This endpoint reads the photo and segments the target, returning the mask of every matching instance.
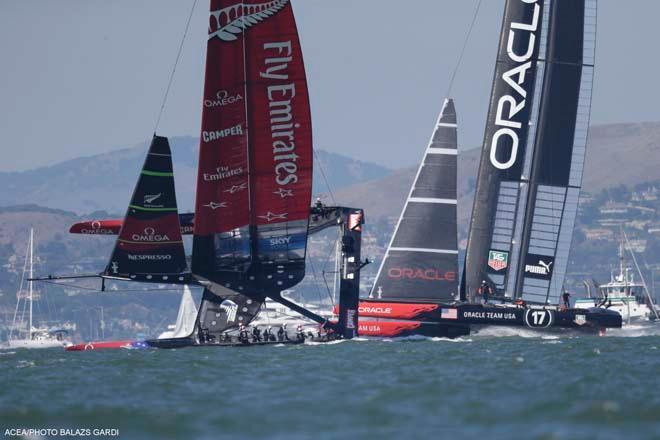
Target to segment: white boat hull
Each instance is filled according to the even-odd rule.
[[[58,347],[63,348],[68,344],[64,341],[52,340],[40,340],[18,339],[14,340],[8,341],[8,347],[11,348],[39,349],[48,348],[56,348]]]
[[[641,321],[647,321],[651,318],[652,312],[650,308],[645,304],[641,304],[635,300],[628,299],[624,300],[618,299],[611,299],[611,305],[607,307],[608,309],[619,313],[622,317],[623,324],[624,326],[629,323],[638,323]],[[587,309],[594,306],[594,303],[589,301],[579,301],[575,304],[575,308]]]

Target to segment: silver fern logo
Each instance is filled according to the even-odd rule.
[[[227,318],[227,323],[235,322],[238,309],[238,305],[230,299],[224,299],[220,305],[220,308],[226,312]]]
[[[241,34],[244,30],[272,16],[285,7],[289,0],[274,0],[253,5],[249,4],[239,3],[210,13],[209,40],[216,37],[224,41],[233,41],[237,39],[237,35]]]

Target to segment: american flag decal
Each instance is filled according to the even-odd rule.
[[[441,318],[444,319],[451,319],[455,320],[458,319],[457,314],[457,309],[453,308],[446,308],[448,309],[443,308],[441,311]]]

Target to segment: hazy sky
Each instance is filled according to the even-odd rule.
[[[193,0],[0,0],[0,171],[21,170],[136,144],[151,137],[164,91]],[[299,26],[310,87],[316,147],[395,167],[416,164],[426,145],[477,0],[292,0]],[[600,0],[595,84],[592,123],[660,120],[660,88],[658,84],[659,0]],[[484,0],[452,94],[457,103],[461,146],[470,148],[481,144],[504,0]],[[167,136],[199,134],[208,6],[208,0],[199,0],[159,133]]]

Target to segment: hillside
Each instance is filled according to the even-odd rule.
[[[634,124],[612,124],[592,127],[588,145],[583,190],[594,193],[604,189],[622,185],[633,186],[645,182],[653,181],[658,178],[660,167],[660,122]],[[416,172],[416,167],[397,171],[381,179],[347,187],[336,192],[335,196],[338,202],[365,208],[369,217],[398,217]],[[472,149],[459,154],[459,186],[459,225],[463,224],[469,219],[472,206],[474,183],[478,168],[480,149]],[[420,156],[424,146],[419,146]]]
[[[100,210],[116,213],[124,212],[146,152],[146,142],[132,148],[126,148],[102,154],[70,160],[50,166],[22,172],[0,172],[0,206],[35,204],[40,206],[68,210],[79,214]],[[392,172],[386,168],[375,164],[358,161],[348,157],[323,151],[317,151],[316,155],[321,167],[317,162],[314,177],[315,191],[323,191],[327,186],[320,171],[322,167],[331,188],[338,188],[382,177]],[[198,150],[198,139],[191,137],[172,137],[170,141],[172,149],[178,202],[181,211],[193,210]]]

